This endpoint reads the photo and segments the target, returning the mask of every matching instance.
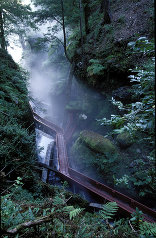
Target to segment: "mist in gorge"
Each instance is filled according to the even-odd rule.
[[[82,81],[77,78],[70,72],[71,66],[66,57],[64,51],[64,47],[58,42],[63,39],[63,35],[62,31],[58,31],[57,34],[59,41],[54,41],[45,40],[44,36],[47,32],[48,27],[55,26],[56,22],[49,23],[48,22],[38,26],[38,30],[36,31],[29,32],[27,37],[23,41],[23,58],[22,63],[29,73],[28,87],[30,103],[34,111],[43,118],[63,129],[66,142],[66,147],[68,155],[68,162],[70,167],[100,182],[112,185],[112,178],[110,181],[110,175],[114,169],[118,170],[118,174],[123,175],[123,169],[121,165],[120,168],[113,164],[117,156],[118,153],[115,149],[116,155],[111,154],[111,159],[108,164],[107,154],[105,155],[93,150],[85,143],[86,138],[92,136],[98,138],[100,135],[102,140],[106,140],[106,146],[110,147],[110,150],[114,150],[114,147],[109,140],[112,140],[111,132],[112,128],[108,125],[101,127],[101,123],[97,121],[103,117],[111,120],[112,114],[116,114],[117,110],[115,106],[113,106],[111,102],[112,95],[104,92],[102,93],[92,88],[90,88]],[[55,149],[56,151],[56,144],[55,137],[49,137],[47,133],[44,133],[39,127],[36,131],[36,139],[39,161],[48,165],[51,161],[55,162],[51,165],[57,168],[58,166],[58,162],[56,162],[56,155],[52,154],[47,160],[47,154],[48,148]],[[47,177],[47,172],[45,168],[42,174],[43,181],[46,181]],[[106,176],[103,175],[104,168],[106,172]],[[126,192],[126,190],[119,189],[122,191]],[[100,163],[102,159],[103,164]],[[53,178],[52,174],[49,175]],[[108,152],[108,154],[113,152]]]
[[[80,157],[76,159],[80,161],[82,156],[87,162],[88,158],[88,152],[85,154],[80,151],[74,150],[75,144],[79,137],[82,130],[90,130],[102,134],[104,137],[111,129],[109,126],[105,127],[101,130],[101,126],[96,119],[100,119],[104,114],[107,118],[111,118],[111,113],[116,111],[115,107],[110,103],[111,96],[107,93],[102,94],[95,90],[87,87],[84,83],[76,79],[76,78],[73,74],[70,87],[69,85],[69,81],[71,66],[65,57],[63,46],[60,44],[55,44],[50,46],[49,42],[41,43],[42,31],[43,27],[41,27],[40,34],[36,34],[30,35],[26,42],[27,47],[26,48],[25,58],[26,66],[29,70],[30,76],[28,87],[32,107],[37,114],[60,127],[64,130],[67,147],[69,162],[71,167],[92,177],[97,178],[98,173],[94,166],[90,166],[90,170],[87,171],[81,164],[81,162],[77,162],[74,158],[76,158],[78,153]],[[39,146],[46,148],[45,143],[44,136],[41,132],[42,136],[37,141]],[[61,38],[61,33],[58,34]],[[99,176],[100,181],[102,181]]]
[[[56,64],[55,63],[55,54],[53,54],[54,56],[53,57],[48,55],[48,52],[45,48],[44,51],[42,49],[36,52],[30,52],[29,55],[28,65],[29,65],[30,72],[29,91],[34,103],[35,103],[35,109],[38,113],[40,112],[42,116],[46,117],[50,120],[59,125],[61,125],[63,117],[63,110],[64,112],[62,105],[58,105],[58,95],[59,91],[62,92],[63,88],[65,88],[66,84],[66,80],[69,70],[69,65],[64,59],[60,59],[63,61]],[[65,63],[68,66],[62,67],[59,66]],[[42,110],[39,109],[42,107]],[[59,109],[59,107],[62,107],[62,108]],[[54,63],[52,62],[50,61],[54,61]]]
[[[0,177],[2,182],[0,186],[2,197],[2,237],[38,237],[62,237],[79,238],[110,237],[115,238],[122,237],[155,237],[156,212],[155,193],[156,189],[155,176],[155,86],[154,69],[155,65],[154,34],[154,5],[152,0],[125,1],[95,0],[0,0],[0,142],[0,158],[1,162]]]
[[[126,157],[116,147],[114,137],[111,133],[113,128],[108,124],[102,127],[100,121],[102,117],[112,120],[113,116],[119,113],[123,114],[111,103],[112,97],[111,93],[101,92],[89,87],[81,80],[77,78],[70,72],[71,66],[67,59],[66,59],[63,46],[59,42],[51,43],[42,41],[45,29],[42,25],[40,29],[40,34],[31,34],[27,40],[28,50],[25,58],[27,66],[29,70],[30,76],[28,87],[31,100],[31,104],[34,110],[37,114],[58,126],[64,130],[64,135],[68,157],[69,166],[75,170],[80,172],[87,176],[110,186],[114,186],[114,181],[116,177],[125,177],[125,171],[130,170],[125,168],[124,163],[127,164]],[[55,138],[47,139],[47,135],[39,131],[40,136],[37,139],[38,148],[44,148],[41,151],[40,161],[48,165],[52,161],[52,166],[59,168],[58,162],[56,160],[56,155],[52,154],[53,158],[46,159],[47,155],[45,152],[51,143],[51,148],[57,150],[56,145]],[[133,197],[138,196],[133,190],[131,191],[126,188],[121,186],[122,187],[116,187],[117,190]],[[93,138],[98,141],[102,141],[103,144],[97,149],[98,145],[94,146]],[[45,168],[42,175],[43,182],[47,180],[47,171]],[[89,194],[83,191],[83,194],[88,200],[93,201]],[[61,39],[63,39],[62,32],[60,31],[57,36]],[[50,172],[49,178],[53,178],[53,174]],[[82,193],[82,191],[78,189],[78,193]],[[100,150],[103,146],[105,151]],[[133,157],[133,152],[131,157]]]

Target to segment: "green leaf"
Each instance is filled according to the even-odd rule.
[[[70,220],[72,220],[72,218],[73,218],[80,214],[84,209],[85,208],[77,208],[71,211],[70,212]]]
[[[53,200],[53,204],[56,205],[63,205],[65,203],[64,199],[63,199],[58,196],[56,196]]]
[[[99,213],[100,215],[104,220],[108,219],[112,219],[112,218],[116,213],[118,209],[117,203],[115,202],[110,202],[106,203],[105,205],[103,205],[102,209]]]
[[[145,234],[150,235],[151,235],[155,237],[156,237],[156,223],[152,223],[144,222],[143,223],[139,225],[140,233],[143,235],[147,235]]]

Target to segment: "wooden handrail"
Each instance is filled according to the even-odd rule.
[[[109,192],[112,196],[117,198],[124,202],[128,203],[130,207],[139,207],[137,208],[143,211],[143,212],[147,212],[152,216],[156,218],[156,212],[150,208],[140,203],[133,199],[128,196],[121,193],[116,190],[113,189],[108,186],[96,181],[89,177],[71,168],[68,168],[69,174],[72,176],[78,177],[86,181],[90,182],[90,184],[98,188],[99,188],[104,191]]]
[[[149,221],[147,222],[152,222],[156,221],[156,212],[152,209],[123,194],[115,190],[110,187],[99,182],[73,169],[69,167],[68,162],[68,158],[66,152],[66,148],[62,148],[62,143],[59,147],[58,141],[58,137],[59,133],[64,139],[64,135],[63,130],[54,124],[44,119],[39,116],[34,112],[33,111],[34,119],[35,121],[44,127],[48,128],[51,133],[55,132],[56,138],[56,144],[57,148],[59,148],[57,151],[57,158],[59,162],[59,169],[61,164],[60,158],[61,150],[59,153],[59,149],[62,150],[62,154],[63,154],[65,158],[63,158],[64,162],[63,162],[65,167],[68,169],[64,168],[65,172],[58,171],[47,165],[42,163],[37,163],[41,166],[48,169],[53,171],[61,177],[71,182],[77,183],[78,184],[89,191],[96,195],[106,199],[106,200],[111,201],[116,201],[118,205],[121,209],[126,211],[130,213],[134,212],[136,207],[138,207],[144,214],[144,220]],[[63,146],[65,147],[65,142],[64,140]],[[68,172],[65,171],[68,170]]]

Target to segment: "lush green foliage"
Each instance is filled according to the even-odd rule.
[[[108,219],[112,219],[113,215],[114,216],[118,209],[118,207],[116,203],[117,202],[108,202],[110,203],[106,203],[105,206],[104,204],[101,211],[100,212],[101,217],[105,220]]]
[[[151,236],[155,237],[156,235],[156,223],[151,223],[143,222],[139,227],[141,235],[145,235],[145,238],[147,236]]]
[[[156,223],[150,223],[143,221],[143,215],[142,211],[140,211],[137,207],[136,210],[132,215],[131,213],[132,218],[130,219],[130,223],[132,227],[135,231],[135,232],[139,231],[141,235],[142,238],[142,236],[145,237],[155,237],[156,235]]]
[[[112,125],[113,133],[116,134],[122,133],[126,131],[130,134],[133,140],[141,144],[144,143],[148,143],[150,148],[150,153],[148,156],[148,160],[140,159],[135,158],[136,168],[134,166],[133,177],[126,176],[126,187],[128,182],[130,180],[139,192],[139,196],[143,196],[147,194],[153,194],[156,187],[154,179],[155,175],[154,160],[154,145],[155,129],[154,131],[155,123],[155,95],[154,91],[155,79],[155,70],[154,72],[155,62],[153,57],[144,65],[143,69],[130,70],[132,74],[130,76],[133,92],[134,92],[133,97],[138,100],[128,105],[124,105],[120,102],[116,101],[112,98],[112,103],[117,106],[121,113],[120,115],[112,115],[110,120],[104,118],[100,120],[101,125]],[[145,53],[143,54],[153,54],[153,44],[144,37],[137,39],[137,41],[132,43],[128,46],[133,47],[134,53],[137,53],[139,49]],[[124,182],[124,178],[120,178],[119,180],[114,183],[118,184]],[[126,112],[124,115],[122,111]]]
[[[46,198],[41,197],[36,199],[34,195],[22,188],[21,180],[18,179],[9,194],[2,196],[1,216],[2,218],[2,229],[3,237],[7,238],[11,234],[15,237],[25,236],[26,237],[51,237],[51,233],[57,237],[75,238],[83,237],[94,238],[95,236],[112,238],[131,237],[143,237],[153,237],[155,234],[155,224],[150,224],[146,222],[143,222],[141,216],[142,212],[137,209],[130,220],[126,219],[115,220],[112,226],[108,221],[108,219],[112,219],[118,210],[117,204],[112,202],[104,204],[102,210],[97,213],[91,213],[87,212],[87,206],[85,209],[77,206],[73,202],[76,196],[65,191],[65,187],[59,188],[54,186],[50,186],[44,189],[44,193],[48,188],[50,192]],[[42,184],[42,190],[46,186]],[[20,200],[22,196],[24,200]]]
[[[2,31],[0,38],[3,37],[5,38],[5,42],[6,46],[7,46],[9,42],[8,38],[13,34],[16,34],[20,36],[25,33],[26,29],[28,29],[28,27],[35,27],[35,26],[31,19],[32,14],[31,9],[29,6],[25,5],[23,5],[21,0],[8,0],[10,1],[5,0],[1,0],[0,3],[0,13],[2,14],[2,18],[3,20],[0,24],[4,31],[4,36],[2,35]],[[3,39],[0,39],[0,43],[1,41]]]
[[[10,187],[3,187],[2,195],[2,227],[3,237],[8,237],[12,233],[17,237],[62,237],[69,238],[120,237],[155,237],[155,224],[150,224],[142,221],[142,212],[137,209],[130,220],[126,219],[116,220],[112,226],[106,219],[112,219],[116,213],[117,207],[116,203],[109,203],[104,205],[102,210],[98,213],[90,213],[86,211],[88,209],[77,205],[73,205],[71,201],[74,196],[66,192],[64,188],[51,187],[48,195],[44,189],[37,185],[32,193],[22,187],[31,187],[33,182],[32,177],[34,173],[31,168],[35,159],[35,147],[33,129],[31,123],[33,123],[28,106],[28,102],[26,86],[26,76],[24,72],[21,72],[17,66],[6,52],[0,49],[0,81],[1,85],[0,94],[0,102],[1,106],[0,113],[0,134],[1,144],[0,146],[2,166],[1,175],[3,182],[14,182]],[[82,34],[84,39],[80,37],[80,9],[78,0],[69,1],[64,1],[65,25],[72,29],[72,33],[69,31],[70,36],[67,43],[67,50],[71,57],[77,62],[82,61],[81,54],[80,40],[84,40],[86,63],[88,74],[92,78],[87,81],[94,86],[99,79],[102,88],[103,83],[101,79],[105,76],[105,72],[109,71],[111,67],[122,71],[126,71],[130,61],[129,56],[133,55],[132,49],[136,56],[141,56],[149,57],[153,55],[153,44],[145,38],[141,38],[128,44],[126,54],[127,58],[123,60],[123,52],[120,52],[120,44],[123,43],[118,41],[119,46],[112,50],[112,43],[114,39],[114,29],[112,25],[106,24],[103,28],[102,21],[103,16],[100,12],[101,1],[82,1],[84,9],[90,8],[88,20],[83,16],[83,25]],[[135,159],[135,164],[133,172],[133,177],[125,174],[122,178],[113,177],[115,185],[124,184],[128,188],[131,182],[139,191],[140,196],[147,194],[153,193],[155,185],[154,178],[155,173],[154,168],[153,144],[154,114],[154,62],[152,58],[144,68],[140,70],[132,71],[131,81],[134,89],[139,99],[138,101],[129,105],[123,106],[121,102],[112,101],[121,109],[125,109],[124,115],[112,115],[112,120],[102,119],[101,123],[111,125],[116,133],[128,131],[134,140],[140,138],[151,145],[151,152],[148,157],[148,161],[143,159]],[[5,36],[9,33],[19,33],[23,32],[23,26],[29,19],[30,13],[29,8],[21,5],[21,1],[9,1],[1,0],[0,10],[3,14],[5,20],[3,25],[5,32]],[[115,156],[111,157],[103,154],[90,151],[79,141],[78,148],[78,152],[83,151],[80,157],[76,158],[80,165],[85,164],[88,170],[88,165],[92,164],[101,172],[106,176],[119,171],[115,163],[121,161]],[[55,34],[62,28],[62,18],[61,1],[43,0],[34,0],[35,3],[43,8],[34,14],[36,21],[56,20],[60,25],[50,28],[46,40],[51,41],[52,48],[51,53],[55,52],[52,40],[56,40]],[[102,32],[109,42],[103,51],[100,51],[97,41],[103,46],[104,44]],[[127,19],[119,17],[118,22],[123,24]],[[81,161],[83,153],[88,157],[89,160]],[[90,33],[85,32],[86,25],[87,20]],[[18,25],[20,29],[14,28],[14,25]],[[75,106],[70,104],[68,109]]]
[[[148,54],[144,54],[144,44],[147,45],[141,36],[139,41],[142,41],[142,46],[137,47],[138,41],[136,45],[136,51],[135,57],[132,53],[132,48],[134,47],[135,41],[139,35],[137,32],[141,29],[147,31],[147,27],[150,26],[151,22],[153,19],[153,3],[149,0],[141,5],[141,9],[139,12],[136,4],[133,0],[130,13],[128,11],[128,1],[123,7],[116,9],[117,3],[113,1],[105,1],[107,6],[110,2],[110,9],[108,11],[112,16],[112,21],[108,25],[104,21],[104,16],[106,9],[103,7],[104,1],[98,0],[95,1],[89,0],[90,1],[82,0],[83,1],[75,0],[58,1],[54,0],[33,0],[36,6],[41,7],[35,14],[35,20],[38,22],[57,21],[57,25],[53,25],[49,27],[48,40],[52,42],[52,40],[56,41],[59,40],[63,45],[62,38],[58,37],[58,31],[63,29],[63,22],[62,13],[64,14],[66,37],[66,49],[68,57],[76,63],[76,67],[80,62],[82,63],[81,68],[75,67],[80,76],[91,85],[94,87],[106,88],[108,85],[110,90],[115,85],[119,84],[123,79],[117,80],[114,75],[125,75],[130,67],[134,67],[135,64],[153,53],[153,46],[148,44]],[[147,8],[145,16],[148,21],[144,24],[145,19],[143,19],[143,26],[139,20],[140,14]],[[133,14],[133,10],[138,13],[134,22],[132,22],[134,15],[129,22],[129,15]],[[152,28],[148,28],[149,34],[154,33]],[[62,10],[61,2],[65,6],[63,11]],[[113,73],[113,79],[108,77]],[[116,17],[116,12],[120,13]],[[80,26],[80,18],[81,20],[82,26]],[[82,9],[79,7],[82,3]],[[131,28],[131,32],[127,30]],[[132,41],[128,44],[127,46],[128,41]]]
[[[25,176],[25,178],[31,177],[32,175],[30,168],[35,158],[35,136],[33,132],[33,121],[31,116],[31,112],[29,107],[27,94],[26,83],[26,77],[25,73],[21,71],[8,54],[4,50],[0,49],[0,62],[1,60],[0,69],[0,82],[1,86],[0,91],[0,102],[1,106],[0,111],[0,122],[1,120],[0,129],[0,137],[1,141],[0,148],[1,168],[3,172],[1,175],[5,182],[9,178],[15,178],[20,175],[21,177]]]
[[[88,73],[90,76],[93,75],[102,75],[103,71],[105,68],[102,64],[100,64],[99,60],[92,59],[89,61],[91,64],[87,69]]]

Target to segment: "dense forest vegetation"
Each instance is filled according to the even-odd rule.
[[[105,176],[113,186],[131,191],[140,199],[154,201],[156,189],[155,172],[155,96],[154,89],[155,85],[154,32],[154,0],[88,0],[31,0],[36,8],[32,11],[30,5],[25,5],[19,0],[0,0],[0,134],[1,142],[0,147],[1,169],[0,175],[1,179],[1,223],[2,237],[73,237],[81,238],[94,237],[138,237],[142,238],[155,237],[156,233],[156,224],[143,221],[142,212],[137,209],[131,218],[120,217],[117,204],[112,202],[104,204],[101,210],[94,212],[90,209],[89,204],[78,195],[72,194],[67,189],[68,185],[65,181],[61,187],[44,183],[39,179],[39,169],[36,164],[37,156],[35,137],[35,127],[29,104],[29,99],[27,87],[28,73],[13,61],[12,57],[8,54],[9,40],[10,36],[17,34],[24,48],[24,37],[37,50],[48,47],[50,57],[61,44],[65,53],[54,60],[62,60],[64,66],[64,57],[68,60],[71,66],[66,90],[69,90],[73,74],[87,85],[103,93],[108,92],[113,96],[111,102],[118,112],[109,119],[101,111],[96,118],[96,123],[102,130],[107,125],[112,130],[106,136],[87,130],[82,130],[80,134],[76,136],[70,152],[74,156],[76,163],[83,171],[91,166],[95,167],[100,175]],[[49,26],[48,31],[45,35],[34,40],[28,32],[30,28],[38,32],[40,24],[54,21],[56,23]],[[66,110],[79,110],[78,105],[68,104]],[[119,174],[119,168],[124,165],[124,174]],[[63,33],[61,38],[57,35],[60,31]],[[50,58],[48,64],[51,65]]]

